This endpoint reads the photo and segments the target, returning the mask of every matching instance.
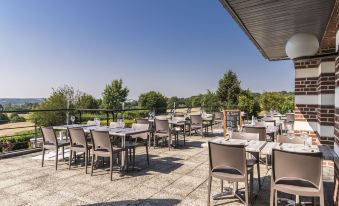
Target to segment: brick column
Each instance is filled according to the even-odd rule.
[[[320,58],[304,59],[294,61],[295,65],[295,121],[295,132],[298,136],[302,131],[307,131],[312,138],[314,144],[328,144],[333,146],[334,138],[334,116],[335,110],[334,104],[335,82],[335,66],[333,57],[324,57]]]

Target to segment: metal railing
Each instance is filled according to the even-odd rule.
[[[15,113],[26,117],[28,123],[23,125],[21,124],[1,124],[1,118],[0,121],[0,154],[17,150],[35,148],[39,147],[39,142],[42,136],[39,127],[43,126],[60,125],[69,123],[69,118],[66,118],[67,114],[75,116],[75,123],[82,124],[97,117],[100,118],[102,124],[108,125],[112,122],[117,121],[118,118],[124,117],[125,120],[131,122],[138,118],[147,117],[150,110],[143,108],[131,108],[123,110],[119,109],[54,109],[38,110],[34,109],[30,110],[0,110],[0,114],[4,114],[8,115]],[[173,112],[173,108],[166,108],[153,108],[152,110],[158,115],[165,114]],[[61,117],[54,123],[48,125],[42,124],[40,117],[41,118],[55,117],[56,116]],[[174,111],[180,112],[188,110],[186,109],[200,111],[201,107],[188,108],[190,107],[176,107]],[[208,108],[207,111],[211,112],[219,109]],[[3,125],[9,125],[7,127]]]

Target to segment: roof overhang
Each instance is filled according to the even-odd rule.
[[[285,46],[289,38],[295,34],[300,32],[313,34],[318,38],[319,42],[324,38],[326,29],[331,17],[336,0],[219,0],[259,50],[266,59],[273,60],[280,60],[288,58],[285,51]]]

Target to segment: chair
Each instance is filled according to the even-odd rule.
[[[70,148],[69,165],[69,169],[71,168],[71,164],[73,152],[74,154],[74,161],[76,164],[76,153],[78,152],[82,152],[84,153],[85,165],[85,172],[87,175],[87,167],[90,154],[90,150],[92,147],[92,146],[88,144],[86,136],[83,129],[81,128],[68,128],[68,133],[70,137]]]
[[[57,171],[58,161],[58,152],[59,148],[62,148],[62,156],[64,161],[64,147],[69,145],[69,142],[67,142],[63,140],[58,140],[54,131],[53,127],[41,127],[42,135],[43,139],[42,154],[42,167],[44,166],[44,162],[45,150],[55,150],[56,152],[56,159],[55,168]]]
[[[149,120],[147,119],[137,119],[136,122],[138,124],[148,124],[149,126]]]
[[[203,131],[204,127],[203,120],[200,114],[198,115],[190,115],[190,120],[189,133],[191,137],[191,131],[194,130],[195,130],[196,133],[198,129],[199,130],[201,131],[201,135],[202,137],[204,136]]]
[[[222,181],[241,182],[245,182],[245,205],[249,205],[249,194],[248,175],[250,175],[251,193],[252,197],[253,179],[253,164],[246,159],[245,145],[231,145],[221,144],[209,142],[209,167],[208,190],[208,196],[207,205],[210,206],[211,186],[213,177],[221,180]]]
[[[157,141],[159,137],[160,138],[165,142],[166,138],[168,138],[168,148],[170,151],[171,143],[171,135],[172,133],[170,129],[168,120],[159,119],[155,119],[154,122],[155,129],[154,132],[154,140]]]
[[[244,132],[249,133],[258,133],[259,135],[259,141],[265,141],[267,140],[266,131],[266,127],[256,127],[258,126],[252,127],[247,127],[245,125],[244,129]]]
[[[276,126],[276,121],[274,120],[265,120],[264,124],[265,124],[266,127],[272,127]]]
[[[223,117],[224,119],[223,114],[223,112],[214,112],[213,116],[214,124],[222,124],[223,122]]]
[[[300,144],[304,144],[304,140],[300,137],[295,137],[292,139],[290,139],[286,136],[288,135],[278,135],[277,138],[277,142],[280,143],[285,143]]]
[[[146,146],[146,150],[147,162],[149,166],[149,155],[148,150],[150,139],[149,133],[139,133],[141,134],[130,135],[131,140],[135,140],[134,144],[132,141],[126,142],[126,146],[129,150],[130,154],[130,161],[131,160],[131,156],[133,156],[132,163],[133,161],[133,169],[135,165],[135,153],[136,147],[142,146],[143,145],[138,143],[138,139],[141,139],[145,145]],[[133,123],[132,126],[133,129],[140,130],[148,130],[149,128],[149,124],[139,124]],[[131,154],[133,151],[133,155],[131,155]]]
[[[117,153],[118,159],[121,152],[126,152],[125,160],[127,165],[128,161],[127,154],[127,149],[125,148],[118,147],[114,146],[111,142],[111,139],[108,131],[101,131],[91,130],[91,135],[93,144],[92,155],[91,176],[93,175],[93,171],[94,161],[95,157],[109,157],[110,161],[110,178],[112,182],[113,178],[112,180],[113,160],[113,155]]]
[[[259,133],[250,133],[242,132],[244,133],[238,132],[233,132],[232,137],[232,139],[239,139],[248,140],[259,141]],[[254,158],[254,162],[257,166],[258,183],[259,189],[261,189],[261,185],[260,168],[260,154],[258,153],[253,152],[249,152]]]
[[[270,206],[277,205],[277,201],[278,197],[277,193],[278,191],[295,195],[313,197],[320,197],[320,205],[324,206],[324,190],[323,183],[322,160],[322,153],[318,152],[314,153],[304,153],[288,151],[273,149],[272,154],[272,163],[271,186]]]
[[[175,135],[175,140],[176,144],[178,144],[179,138],[179,134],[180,132],[183,133],[184,140],[184,144],[185,146],[186,132],[186,125],[189,125],[186,120],[185,117],[173,117],[172,120],[175,121],[180,122],[180,123],[173,125],[171,125],[175,127],[171,128],[173,132]]]
[[[295,114],[293,113],[287,113],[286,116],[286,121],[289,122],[294,122],[295,118]]]

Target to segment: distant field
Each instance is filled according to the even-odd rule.
[[[34,124],[30,122],[17,122],[19,123],[15,123],[1,124],[0,127],[0,136],[6,136],[16,134],[14,133],[20,132],[32,130],[35,128],[33,127],[24,128],[10,129],[6,129],[8,128],[25,127],[30,126],[34,126]],[[1,130],[4,129],[6,130]]]

